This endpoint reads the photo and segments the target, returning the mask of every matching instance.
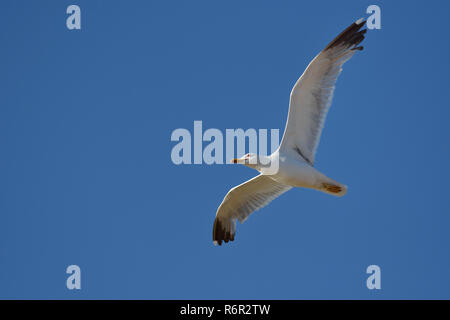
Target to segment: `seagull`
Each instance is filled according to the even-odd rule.
[[[300,187],[313,189],[339,197],[345,195],[348,187],[326,176],[314,168],[315,156],[324,122],[331,103],[336,81],[342,70],[342,65],[357,52],[364,49],[359,45],[363,40],[367,29],[360,30],[367,23],[361,18],[349,26],[324,48],[310,63],[291,91],[288,117],[284,133],[279,148],[269,156],[258,155],[250,153],[231,161],[258,170],[259,175],[233,188],[228,192],[217,211],[213,227],[213,241],[216,246],[234,240],[236,231],[236,219],[242,224],[251,213],[267,205],[273,200],[294,187]],[[278,167],[275,173],[262,163],[271,163],[277,161]]]

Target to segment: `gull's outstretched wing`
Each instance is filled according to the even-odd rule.
[[[225,197],[218,209],[216,215],[213,228],[213,240],[215,244],[221,245],[223,240],[226,242],[234,240],[236,225],[236,219],[243,223],[251,213],[265,206],[282,194],[293,187],[281,184],[266,176],[259,175],[231,189]]]
[[[362,50],[363,46],[358,46],[363,40],[366,29],[360,30],[366,22],[361,19],[351,25],[339,35],[322,51],[313,59],[295,85],[292,90],[290,97],[290,104],[288,118],[280,149],[286,152],[295,152],[304,158],[305,161],[313,165],[316,151],[319,142],[322,129],[332,99],[336,81],[342,69],[342,65],[358,50]]]

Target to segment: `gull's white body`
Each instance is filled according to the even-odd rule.
[[[342,196],[346,193],[347,187],[327,177],[297,155],[290,154],[278,149],[270,156],[271,161],[278,161],[279,167],[278,171],[274,174],[270,172],[266,173],[264,168],[260,169],[261,174],[269,177],[276,182],[287,185],[287,186],[309,188],[329,193],[324,187],[324,184],[329,184],[341,186],[343,190],[339,193],[334,195]]]
[[[313,167],[317,148],[326,115],[331,104],[336,81],[342,69],[342,65],[358,51],[363,49],[357,45],[364,39],[365,30],[359,30],[366,23],[360,19],[347,28],[313,59],[295,85],[291,92],[288,118],[284,134],[279,148],[270,157],[258,156],[249,154],[239,159],[235,159],[235,163],[240,163],[260,171],[259,175],[231,189],[226,196],[217,211],[213,229],[213,241],[219,245],[223,242],[233,241],[236,229],[236,219],[243,223],[252,212],[263,207],[282,194],[294,187],[301,187],[314,189],[337,196],[343,196],[347,190],[346,186],[324,175]],[[258,163],[274,163],[278,163],[278,169],[274,171]],[[263,157],[265,162],[259,162]]]

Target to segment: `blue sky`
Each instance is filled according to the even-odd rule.
[[[387,299],[450,298],[450,198],[447,193],[450,176],[448,79],[450,44],[446,35],[449,4],[441,0],[421,3],[382,1],[161,1],[4,1],[0,5],[1,63],[0,136],[0,298],[117,299]],[[211,230],[216,210],[229,188],[257,174],[249,168],[227,165],[174,165],[171,161],[171,132],[177,128],[193,129],[193,120],[202,120],[204,128],[285,128],[290,89],[313,57],[343,29],[362,15],[371,3],[381,6],[382,29],[368,31],[363,50],[347,63],[339,79],[316,158],[316,168],[350,187],[346,197],[337,198],[311,190],[297,189],[288,192],[238,226],[236,242],[220,247],[212,246]],[[72,3],[81,6],[82,30],[67,30],[65,8]],[[67,265],[80,265],[83,289],[70,291],[65,287]],[[372,264],[381,266],[381,291],[366,289],[366,267]]]

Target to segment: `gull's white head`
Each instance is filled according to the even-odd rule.
[[[252,153],[248,153],[240,158],[232,159],[230,163],[242,164],[248,167],[256,170],[264,174],[269,175],[277,174],[279,167],[279,159],[276,152],[270,156],[259,155]]]
[[[250,153],[248,153],[246,154],[240,158],[236,158],[231,160],[231,163],[240,164],[242,164],[248,166],[254,166],[258,164],[258,157],[256,154]]]

